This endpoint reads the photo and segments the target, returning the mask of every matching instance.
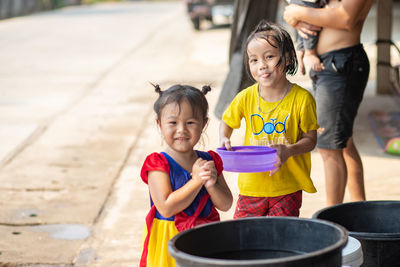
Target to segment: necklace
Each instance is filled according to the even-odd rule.
[[[282,102],[286,96],[289,90],[290,86],[290,83],[289,86],[287,86],[285,91],[281,99],[277,105],[272,109],[268,111],[265,111],[267,112],[261,110],[260,103],[261,94],[260,93],[260,89],[258,88],[259,97],[258,98],[258,111],[261,113],[266,114],[270,113],[276,109]]]

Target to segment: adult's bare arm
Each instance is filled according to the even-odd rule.
[[[299,21],[296,26],[295,28],[297,29],[298,33],[302,38],[307,39],[308,39],[308,35],[313,36],[317,35],[317,31],[318,32],[322,30],[322,27],[316,26],[303,21]]]
[[[357,23],[362,15],[360,11],[363,10],[363,6],[366,4],[366,0],[343,0],[335,6],[328,5],[324,8],[310,8],[292,4],[287,6],[286,7],[283,16],[284,20],[293,27],[297,29],[300,26],[296,25],[301,21],[303,21],[316,26],[347,30],[351,30]]]

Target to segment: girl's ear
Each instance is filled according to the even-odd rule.
[[[156,122],[159,128],[161,128],[161,124],[160,120],[156,119]]]

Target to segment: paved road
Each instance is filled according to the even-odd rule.
[[[141,235],[145,216],[148,210],[148,195],[146,186],[139,179],[139,171],[145,155],[162,148],[163,144],[154,122],[152,107],[156,95],[148,82],[160,83],[163,89],[175,83],[185,83],[200,87],[210,83],[214,90],[207,96],[213,110],[227,71],[227,58],[230,28],[204,25],[208,30],[197,32],[193,30],[182,2],[129,2],[76,7],[7,20],[0,21],[0,144],[0,261],[14,266],[136,266],[139,260]],[[389,110],[396,108],[396,102],[389,97],[374,96],[372,73],[368,95],[361,108],[355,131],[356,140],[360,146],[365,165],[367,192],[370,199],[400,199],[400,189],[392,185],[400,182],[398,158],[381,153],[366,121],[368,110],[379,108]],[[318,154],[314,151],[312,175],[319,193],[305,196],[301,217],[307,217],[324,206],[324,188],[322,163]],[[217,135],[218,120],[212,116],[204,141],[204,148],[214,149],[218,146]],[[236,174],[226,173],[226,180],[237,197]],[[296,76],[292,80],[309,88],[308,78]],[[375,60],[373,44],[366,44],[371,60]],[[234,136],[234,142],[241,144],[242,129]],[[223,220],[232,218],[232,210],[222,214]]]
[[[148,196],[144,189],[137,193],[138,169],[147,151],[158,150],[161,143],[157,130],[153,128],[152,104],[157,96],[149,82],[160,83],[163,88],[178,82],[196,85],[211,84],[214,88],[220,85],[226,71],[228,28],[216,27],[207,32],[194,32],[181,1],[163,3],[139,2],[65,8],[61,10],[0,21],[0,126],[0,236],[0,262],[15,264],[45,264],[54,265],[73,264],[88,265],[91,260],[106,261],[101,253],[117,253],[120,262],[130,266],[137,261],[139,242],[131,240],[140,232],[147,207],[142,204]],[[120,228],[120,224],[132,226],[140,223],[140,229]],[[126,214],[119,213],[123,203],[128,205]],[[110,205],[114,207],[110,215],[103,218]],[[209,96],[217,98],[219,92],[215,91]],[[103,262],[98,265],[110,266]],[[125,249],[119,248],[121,242]]]

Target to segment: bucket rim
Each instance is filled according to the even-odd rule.
[[[319,210],[315,212],[312,216],[312,218],[316,218],[316,215],[318,215],[324,211],[327,210],[333,209],[340,206],[355,206],[365,204],[371,204],[375,203],[386,204],[399,204],[400,206],[400,200],[365,200],[363,201],[356,201],[341,203],[326,207]]]
[[[359,238],[365,240],[371,240],[390,241],[395,241],[400,240],[400,233],[379,233],[371,232],[373,233],[360,232],[348,231],[349,235],[355,237],[355,238]]]
[[[393,241],[400,240],[400,232],[391,233],[373,232],[360,232],[347,230],[350,236],[361,239],[366,240],[374,240]],[[334,209],[338,207],[351,206],[357,206],[365,204],[395,204],[400,205],[400,200],[372,200],[370,201],[358,201],[342,203],[333,205],[319,210],[315,212],[312,216],[313,219],[329,221],[329,220],[317,218],[322,213]]]
[[[191,261],[197,260],[196,262],[204,264],[213,264],[218,266],[222,266],[226,265],[229,266],[233,265],[238,266],[247,266],[250,264],[255,265],[274,264],[285,262],[291,262],[309,258],[309,257],[316,256],[334,251],[338,249],[341,251],[348,241],[348,230],[342,226],[336,223],[324,220],[294,217],[280,216],[275,216],[273,217],[251,217],[236,219],[224,220],[224,221],[209,223],[197,226],[188,230],[179,233],[170,240],[167,245],[169,253],[175,258],[177,256],[181,259]],[[228,223],[240,221],[244,221],[246,220],[294,220],[299,221],[299,220],[328,225],[337,229],[342,235],[338,241],[331,245],[319,250],[299,255],[284,257],[268,259],[233,260],[225,259],[208,258],[189,254],[179,250],[175,246],[175,241],[184,234],[190,231],[194,231],[200,228],[209,227],[216,224],[224,223]]]

